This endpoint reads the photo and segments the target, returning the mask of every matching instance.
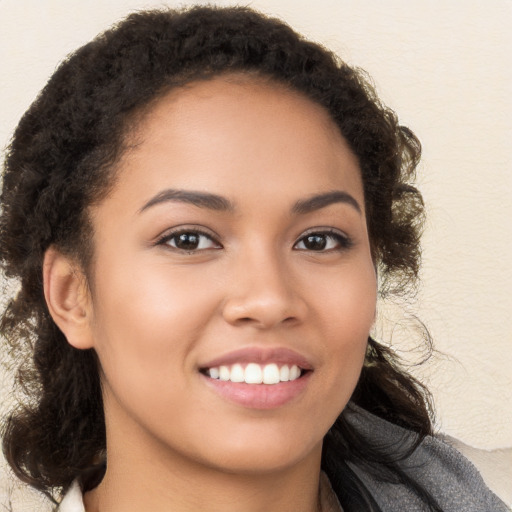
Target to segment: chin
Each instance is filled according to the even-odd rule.
[[[290,438],[289,431],[280,435],[266,436],[256,432],[251,438],[241,437],[237,439],[232,438],[230,443],[213,452],[211,444],[209,450],[203,450],[202,454],[210,459],[210,464],[223,472],[252,475],[278,472],[297,465],[303,460],[320,460],[323,440],[323,435],[317,442],[312,442],[311,438]]]

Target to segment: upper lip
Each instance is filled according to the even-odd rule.
[[[306,357],[290,349],[282,347],[272,348],[249,347],[230,352],[200,365],[201,369],[232,365],[238,363],[256,363],[262,365],[272,363],[284,365],[295,365],[304,370],[312,370],[313,367]]]

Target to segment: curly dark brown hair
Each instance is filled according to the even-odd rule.
[[[244,8],[197,7],[183,10],[158,10],[135,13],[75,52],[62,63],[20,121],[6,155],[1,198],[0,235],[0,261],[5,277],[19,282],[19,291],[7,304],[1,318],[0,330],[20,368],[18,378],[27,398],[7,419],[3,431],[3,450],[17,477],[52,496],[80,477],[85,489],[93,487],[102,474],[91,480],[88,476],[101,465],[105,448],[105,427],[97,357],[93,350],[78,350],[70,346],[51,318],[43,294],[42,264],[45,251],[52,245],[79,259],[86,272],[93,254],[88,207],[102,200],[116,181],[114,167],[126,148],[126,141],[140,117],[162,95],[180,85],[228,73],[256,74],[300,92],[327,110],[358,159],[362,175],[369,235],[374,260],[379,272],[380,294],[396,293],[415,287],[420,259],[419,241],[424,212],[421,195],[412,184],[420,153],[419,141],[409,129],[399,125],[396,114],[381,104],[364,72],[347,65],[321,46],[303,39],[283,22]],[[375,414],[418,433],[416,445],[432,431],[427,390],[399,367],[394,353],[370,338],[367,359],[351,401]],[[377,472],[407,480],[394,460],[368,444],[354,432],[341,415],[325,439],[323,463],[345,510],[379,510],[346,462],[369,463]],[[423,496],[420,484],[410,482],[411,487]],[[437,510],[428,496],[424,499]]]

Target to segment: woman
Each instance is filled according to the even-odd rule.
[[[15,350],[32,352],[32,362],[22,368],[21,378],[27,389],[27,404],[9,417],[4,430],[4,452],[15,473],[24,481],[55,498],[61,489],[65,495],[59,511],[201,510],[334,511],[367,510],[506,510],[464,458],[433,437],[427,391],[398,367],[394,354],[369,337],[377,293],[404,291],[416,281],[419,261],[419,236],[423,212],[421,196],[411,183],[420,152],[419,142],[376,97],[363,77],[324,49],[302,39],[284,24],[243,8],[219,9],[202,7],[183,11],[155,11],[135,14],[74,53],[62,64],[19,124],[8,152],[2,194],[0,256],[6,276],[20,280],[22,288],[3,313],[2,331]]]

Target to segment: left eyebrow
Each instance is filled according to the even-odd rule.
[[[168,189],[161,192],[149,200],[139,211],[140,213],[153,206],[166,202],[179,202],[191,204],[197,207],[220,211],[234,211],[234,205],[227,199],[221,196],[214,194],[196,191],[192,191],[179,189]]]
[[[362,213],[362,209],[360,205],[354,197],[345,191],[332,191],[326,193],[315,195],[305,199],[297,201],[292,208],[292,213],[301,214],[306,214],[326,207],[332,204],[339,203],[347,204],[355,209],[360,214]]]

